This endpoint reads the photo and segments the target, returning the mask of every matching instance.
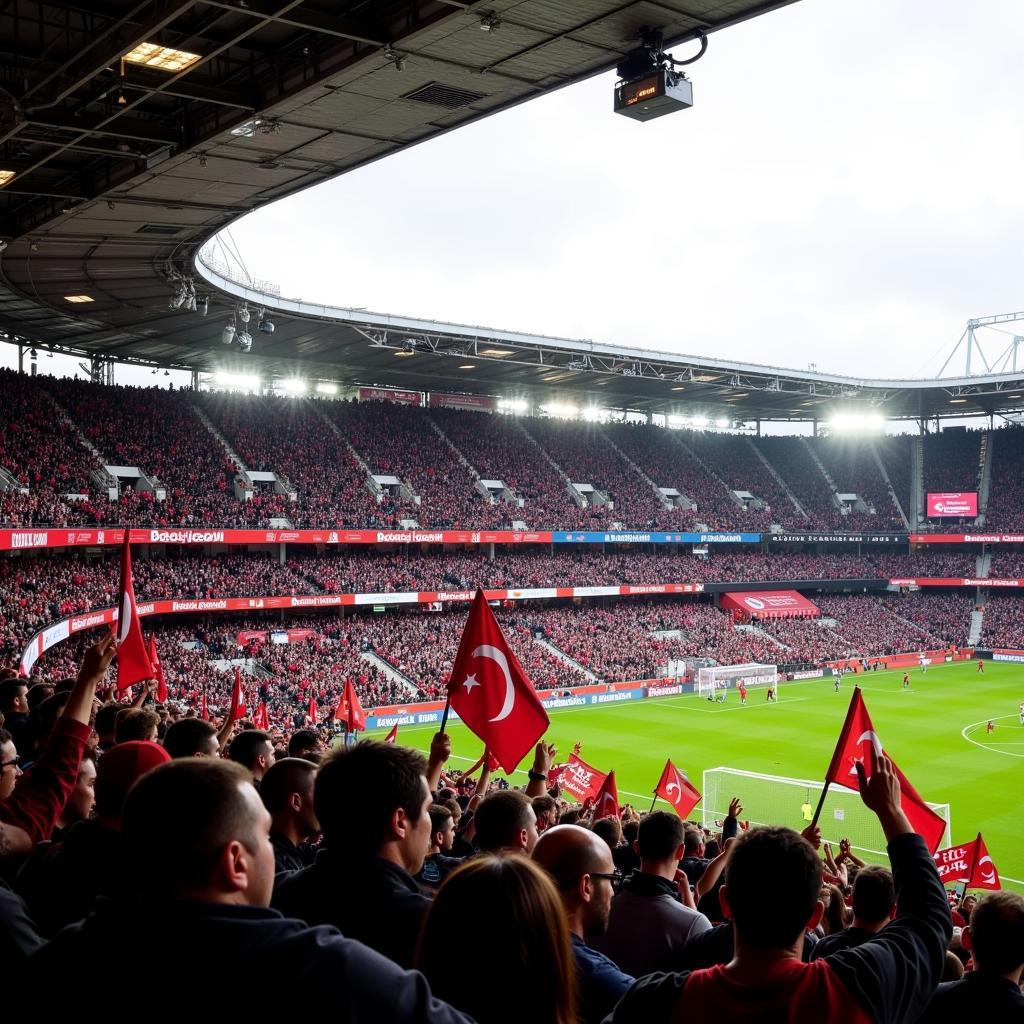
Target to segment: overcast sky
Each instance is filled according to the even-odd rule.
[[[981,0],[968,6],[951,0],[807,0],[711,37],[707,55],[688,70],[694,84],[695,108],[642,125],[611,113],[612,75],[566,89],[369,166],[252,215],[232,229],[252,274],[280,283],[283,295],[442,319],[782,365],[868,375],[934,375],[970,317],[1024,308],[1021,250],[1024,221],[1020,57],[1024,12],[1022,0]],[[993,348],[1009,336],[989,334]]]

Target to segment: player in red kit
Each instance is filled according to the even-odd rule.
[[[978,673],[984,674],[984,662],[981,658],[978,661],[978,670],[977,668]]]
[[[738,691],[741,699],[741,706],[746,704],[747,691],[745,686],[741,680],[738,687]]]
[[[906,670],[903,675],[903,688],[906,689],[910,687],[910,679],[909,674]]]

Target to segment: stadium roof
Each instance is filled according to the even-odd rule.
[[[485,4],[450,0],[99,0],[89,3],[10,0],[0,10],[5,79],[0,84],[0,236],[8,245],[0,260],[0,329],[40,347],[173,367],[211,369],[225,363],[219,328],[235,294],[282,309],[273,335],[261,335],[244,364],[250,373],[312,376],[338,381],[550,399],[555,391],[570,391],[587,402],[659,412],[704,406],[714,415],[809,418],[851,404],[888,416],[910,417],[1012,410],[1024,406],[1024,375],[993,375],[945,381],[872,381],[770,368],[278,301],[201,269],[216,285],[209,318],[167,307],[176,276],[189,275],[202,245],[234,219],[285,196],[517,104],[614,68],[635,45],[641,26],[661,26],[669,47],[784,6],[794,0],[494,0]]]

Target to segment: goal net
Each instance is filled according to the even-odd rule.
[[[742,820],[749,820],[751,825],[782,825],[801,831],[811,820],[823,787],[823,780],[811,781],[756,773],[725,767],[717,767],[703,772],[702,802],[703,826],[711,828],[727,816],[730,799],[739,797],[743,807]],[[886,841],[876,816],[865,807],[858,793],[834,785],[829,788],[818,823],[823,842],[830,842],[837,853],[839,838],[848,838],[852,848],[865,860],[886,861]],[[929,807],[945,820],[946,826],[942,847],[951,846],[951,821],[949,805],[929,803]]]
[[[698,669],[696,693],[706,696],[738,685],[741,680],[747,688],[759,686],[778,688],[778,677],[777,666],[757,663],[749,663],[737,665],[704,667]]]

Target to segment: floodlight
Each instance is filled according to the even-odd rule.
[[[251,350],[253,340],[250,334],[247,331],[243,330],[237,333],[237,341],[240,352],[247,353]]]
[[[236,327],[234,321],[229,321],[222,330],[221,341],[224,345],[231,345],[235,339]]]

